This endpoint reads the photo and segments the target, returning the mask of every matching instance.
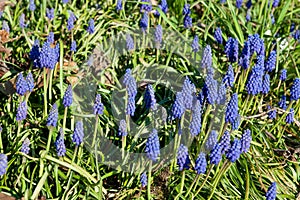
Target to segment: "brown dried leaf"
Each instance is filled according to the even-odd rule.
[[[0,30],[0,42],[2,43],[6,43],[9,39],[9,33],[8,32],[4,30]]]
[[[15,200],[16,198],[9,196],[3,193],[0,193],[0,200]]]
[[[0,11],[4,11],[5,7],[8,6],[14,6],[14,4],[6,0],[0,0]]]

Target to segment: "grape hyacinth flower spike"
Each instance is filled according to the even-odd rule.
[[[285,120],[287,124],[290,124],[294,122],[294,110],[295,109],[291,108],[289,113],[287,114],[286,119],[287,120]]]
[[[148,183],[147,176],[146,172],[144,172],[141,174],[140,181],[143,189],[146,185],[147,187],[147,181]]]
[[[290,90],[290,96],[291,100],[297,101],[300,97],[300,78],[295,78],[293,82],[293,84]]]
[[[123,137],[127,136],[128,132],[127,134],[127,127],[126,122],[123,118],[122,121],[121,119],[119,124],[118,135],[122,137]]]
[[[99,94],[97,94],[95,99],[94,108],[93,106],[94,114],[97,115],[102,115],[104,110],[104,106],[102,102],[101,101],[101,95]]]
[[[226,153],[229,148],[230,148],[230,132],[226,130],[222,136],[220,141],[219,144],[221,148],[221,154],[222,154]]]
[[[93,19],[90,19],[88,23],[89,25],[87,29],[87,31],[89,34],[93,34],[95,31],[95,23]]]
[[[223,83],[224,83],[226,87],[233,87],[234,83],[234,73],[232,65],[229,65],[229,66],[224,78],[223,79]]]
[[[134,41],[130,34],[126,34],[126,48],[129,52],[130,51],[134,50]]]
[[[171,113],[172,111],[171,120],[177,119],[180,119],[183,114],[185,110],[183,99],[183,95],[182,92],[177,92],[175,101],[172,107]]]
[[[231,146],[226,154],[226,158],[231,162],[233,163],[234,162],[239,158],[242,152],[241,149],[241,141],[239,139],[235,138],[233,142],[232,141]]]
[[[58,110],[57,105],[58,104],[54,103],[51,109],[47,119],[47,126],[51,126],[55,127],[57,126],[58,116]]]
[[[154,37],[155,39],[156,48],[160,48],[162,41],[163,34],[163,30],[161,25],[157,25],[155,29]]]
[[[225,121],[226,123],[230,123],[233,124],[238,115],[238,97],[236,93],[234,93],[231,98],[226,108],[225,117]]]
[[[140,21],[140,25],[139,23],[141,30],[142,28],[143,33],[144,32],[147,30],[148,26],[148,13],[146,12],[144,12],[142,17]]]
[[[76,42],[74,39],[71,43],[71,45],[70,49],[72,52],[76,52],[77,44],[76,46]]]
[[[267,193],[266,194],[266,200],[275,200],[276,198],[276,192],[277,194],[276,189],[276,182],[273,182],[268,189]]]
[[[249,151],[250,145],[252,139],[251,132],[249,129],[246,129],[240,140],[241,144],[241,153],[247,153]]]
[[[217,131],[213,130],[210,132],[210,134],[206,142],[205,143],[205,148],[207,151],[211,151],[215,146],[217,143],[218,138],[218,134]]]
[[[123,5],[122,0],[118,0],[116,6],[116,11],[118,12],[122,10],[122,3]]]
[[[25,15],[23,12],[19,18],[19,24],[21,29],[23,29],[27,27],[26,23],[25,22]]]
[[[55,142],[56,151],[58,156],[61,157],[61,156],[65,156],[66,150],[65,144],[64,141],[64,136],[63,129],[61,128],[58,134],[57,138]]]
[[[188,148],[182,144],[180,144],[180,145],[177,152],[177,163],[179,167],[179,170],[182,171],[184,169],[189,169],[190,160],[189,157],[188,152]]]
[[[84,134],[83,125],[82,121],[78,121],[77,123],[76,121],[74,132],[72,136],[72,142],[75,143],[76,146],[79,146],[83,141]]]
[[[19,73],[18,78],[17,76],[16,86],[16,90],[17,94],[21,95],[22,96],[27,92],[28,86],[28,85],[24,78],[22,73]]]
[[[7,155],[5,154],[0,153],[0,176],[3,176],[6,172],[8,166],[8,162]]]
[[[28,92],[32,92],[34,88],[34,83],[33,76],[31,72],[30,71],[27,75],[26,79],[27,87]]]
[[[26,137],[22,144],[21,150],[20,151],[25,154],[28,155],[30,151],[30,140],[27,138]]]
[[[199,100],[195,97],[194,100],[194,105],[192,107],[192,120],[189,127],[190,128],[190,132],[192,136],[195,136],[199,134],[201,130],[201,117],[202,107]]]
[[[195,35],[194,39],[193,40],[191,45],[193,53],[194,52],[198,52],[199,50],[199,39],[198,35]]]
[[[73,99],[72,86],[70,85],[68,85],[68,87],[66,91],[65,92],[65,93],[63,97],[63,104],[65,108],[68,107],[70,107],[73,101]]]
[[[219,143],[216,143],[212,150],[211,149],[210,156],[210,163],[213,164],[217,165],[221,160],[222,158],[222,153],[221,155],[222,149],[222,148]]]
[[[151,84],[148,84],[146,90],[144,97],[145,101],[145,105],[147,109],[149,109],[156,110],[157,108],[156,104],[156,100],[154,90]]]
[[[23,103],[22,101],[17,109],[16,119],[17,121],[21,121],[25,119],[26,119],[27,113],[27,108],[26,101],[23,101]]]
[[[279,78],[281,81],[285,81],[287,78],[287,70],[286,69],[282,69],[280,72],[280,78]]]
[[[70,31],[74,28],[74,24],[76,20],[76,17],[72,11],[69,11],[69,17],[67,21],[67,27],[68,31]]]
[[[205,174],[207,166],[206,154],[202,152],[201,151],[197,159],[196,158],[195,169],[197,173],[198,174]]]
[[[159,140],[158,136],[157,131],[156,129],[153,129],[152,132],[148,138],[146,144],[145,152],[146,152],[148,159],[149,159],[155,162],[157,161],[160,154],[160,147]]]
[[[268,118],[272,120],[276,118],[276,112],[277,114],[276,109],[273,109],[272,111],[272,107],[269,105],[267,106],[268,112]]]
[[[215,31],[214,36],[215,39],[218,44],[222,44],[223,43],[222,32],[221,28],[219,27],[217,27]]]
[[[54,8],[49,8],[51,9],[47,8],[46,11],[46,16],[51,22],[54,18]]]

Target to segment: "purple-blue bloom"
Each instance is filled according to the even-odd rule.
[[[195,136],[199,134],[201,130],[201,116],[202,108],[199,100],[195,98],[194,99],[194,104],[191,109],[192,111],[192,119],[189,128],[190,128],[190,132],[192,136]]]
[[[262,88],[262,94],[268,94],[270,90],[270,76],[269,74],[265,74],[263,79]]]
[[[21,150],[20,151],[25,154],[28,155],[30,151],[30,140],[27,138],[26,137],[22,144]]]
[[[84,134],[83,125],[82,121],[77,121],[75,125],[74,134],[73,132],[72,138],[72,142],[75,143],[76,146],[79,146],[83,141]]]
[[[219,143],[216,143],[212,150],[211,149],[210,156],[210,163],[213,164],[217,165],[221,161],[222,157],[221,151],[222,153],[222,148]]]
[[[217,80],[214,80],[213,75],[209,73],[206,78],[205,81],[203,89],[203,93],[206,98],[208,103],[210,104],[214,104],[218,97],[218,85]]]
[[[29,9],[30,11],[34,11],[36,8],[36,4],[35,6],[34,0],[30,0],[29,5]]]
[[[146,183],[148,182],[146,172],[144,172],[141,174],[140,181],[142,185],[142,189],[143,188],[148,184]]]
[[[47,42],[51,44],[55,43],[54,42],[54,33],[52,32],[51,31],[47,37]]]
[[[191,12],[190,8],[190,4],[185,4],[183,8],[183,10],[182,14],[185,15],[189,15]]]
[[[58,116],[58,110],[57,105],[58,104],[54,103],[49,113],[47,120],[47,126],[51,126],[55,127],[57,126]]]
[[[207,151],[211,151],[215,146],[217,143],[218,138],[218,134],[217,131],[213,130],[210,133],[208,138],[205,143],[205,148]]]
[[[26,80],[27,86],[27,90],[30,92],[32,92],[34,88],[34,83],[33,76],[31,72],[30,71],[27,75]]]
[[[198,35],[195,35],[195,36],[191,45],[193,53],[194,52],[198,52],[199,50],[199,39]]]
[[[163,34],[163,30],[161,25],[157,25],[155,29],[154,37],[156,46],[156,48],[160,48],[162,41]]]
[[[240,140],[241,144],[241,153],[247,153],[249,150],[252,139],[251,132],[249,129],[246,129]]]
[[[188,14],[184,16],[184,21],[183,22],[184,28],[188,29],[192,27],[193,26],[192,21],[192,19],[190,15]]]
[[[230,132],[226,130],[222,136],[220,141],[219,144],[221,148],[221,154],[222,154],[226,153],[229,148],[230,148]]]
[[[269,72],[273,71],[275,69],[276,65],[276,58],[277,54],[276,56],[276,51],[272,50],[274,51],[271,51],[271,52],[266,63],[265,70]]]
[[[8,24],[7,21],[3,20],[2,25],[2,30],[5,30],[8,34],[10,31],[10,29]]]
[[[16,86],[16,90],[17,94],[21,95],[22,96],[26,93],[28,89],[28,85],[25,79],[24,78],[22,73],[19,73],[18,78],[17,76]]]
[[[266,195],[266,200],[275,200],[276,198],[276,192],[277,194],[276,187],[276,182],[273,182],[268,189]]]
[[[87,30],[87,31],[89,34],[93,34],[95,30],[95,24],[93,19],[90,19],[88,23],[89,24]]]
[[[74,28],[74,24],[76,20],[76,17],[72,11],[68,11],[69,13],[69,17],[67,21],[67,29],[70,31]]]
[[[122,4],[123,4],[122,0],[118,0],[116,6],[116,10],[118,13],[121,9],[122,11]]]
[[[250,9],[252,5],[252,0],[248,0],[246,4],[247,9]]]
[[[5,154],[0,153],[0,176],[3,176],[6,172],[8,165],[7,155]]]
[[[26,23],[25,22],[25,15],[23,12],[19,18],[19,24],[21,29],[23,29],[27,27]]]
[[[57,136],[55,143],[56,150],[57,154],[60,158],[60,156],[65,156],[66,151],[66,147],[64,141],[64,136],[63,129],[61,128]]]
[[[20,103],[17,109],[16,119],[17,121],[21,121],[25,119],[26,119],[27,113],[27,106],[26,101],[24,101]]]
[[[234,93],[231,98],[226,108],[225,117],[225,122],[227,123],[231,123],[232,125],[235,121],[238,115],[238,97],[236,93]]]
[[[286,97],[287,96],[283,95],[282,96],[278,104],[278,105],[281,109],[286,110],[287,108]]]
[[[148,13],[146,12],[144,12],[139,24],[141,29],[145,32],[147,30],[148,26]]]
[[[228,150],[226,154],[226,158],[231,162],[233,163],[234,162],[239,158],[242,152],[241,145],[241,141],[239,139],[235,138],[233,142],[232,141],[231,146]]]
[[[246,85],[246,89],[248,93],[248,94],[252,95],[256,95],[261,92],[262,88],[263,80],[263,68],[261,66],[257,65],[255,65],[252,69],[248,77]]]
[[[222,32],[221,28],[219,27],[217,27],[215,31],[214,36],[215,39],[218,44],[222,44],[223,43]]]
[[[182,171],[184,169],[189,169],[190,160],[189,157],[188,153],[188,149],[185,145],[181,144],[180,145],[177,152],[177,163],[179,167],[179,171]]]
[[[68,107],[70,107],[73,101],[73,99],[72,86],[70,85],[68,85],[68,87],[65,92],[63,98],[63,104],[65,108]]]
[[[182,91],[182,96],[185,109],[191,109],[193,102],[193,98],[195,91],[196,93],[195,85],[190,81],[188,77],[186,77],[183,84]]]
[[[153,129],[152,132],[148,138],[146,143],[146,147],[145,151],[147,155],[147,157],[151,160],[155,162],[157,161],[160,154],[160,147],[159,140],[158,136],[157,131],[156,129]]]
[[[143,10],[148,13],[149,12],[152,10],[152,5],[150,0],[141,0],[142,4],[140,6],[140,12],[144,11]]]
[[[225,84],[221,83],[218,88],[218,91],[217,104],[224,105],[226,102],[226,89]]]
[[[272,110],[271,111],[272,107],[269,105],[267,106],[268,112],[268,118],[272,120],[276,118],[276,109]]]
[[[171,120],[178,119],[180,119],[183,114],[185,110],[184,102],[183,100],[183,96],[182,92],[177,92],[176,97],[176,98],[172,107],[172,108],[171,112],[172,110]]]
[[[229,65],[228,69],[223,79],[223,83],[224,83],[226,87],[233,87],[234,83],[234,73],[232,65]]]
[[[101,115],[103,114],[104,106],[102,102],[101,101],[101,95],[99,94],[97,94],[95,100],[93,110],[94,110],[94,114],[97,115]]]
[[[54,19],[54,8],[49,8],[51,9],[47,8],[46,11],[46,16],[50,21]]]
[[[286,119],[287,120],[285,120],[287,124],[290,124],[294,122],[294,110],[295,109],[291,108],[289,113],[287,114]]]
[[[247,39],[247,41],[245,41],[244,46],[242,50],[241,55],[239,59],[239,64],[242,68],[243,66],[243,69],[247,69],[249,68],[250,60],[250,43]]]
[[[238,40],[231,37],[229,37],[226,43],[225,48],[225,52],[229,60],[229,62],[234,63],[232,62],[237,62],[238,58],[238,50],[239,52]]]
[[[127,134],[127,127],[126,122],[123,118],[122,121],[121,119],[119,124],[118,135],[122,137],[123,137],[127,136],[128,132]]]
[[[72,52],[76,52],[77,44],[76,46],[76,42],[74,39],[71,43],[71,45],[70,49]]]
[[[285,81],[287,78],[287,70],[286,69],[282,69],[280,72],[280,77],[278,78],[282,81]]]
[[[130,34],[126,34],[126,49],[129,51],[134,50],[134,41]]]
[[[212,66],[212,51],[210,45],[206,45],[203,51],[201,63],[201,67],[204,68],[208,68]]]
[[[242,6],[243,0],[236,0],[236,6],[239,10]]]
[[[300,78],[295,78],[293,82],[293,84],[290,90],[290,99],[296,101],[300,98]]]
[[[198,175],[199,174],[205,174],[207,166],[206,154],[202,152],[201,151],[197,159],[196,160],[195,165],[195,169]]]
[[[232,130],[238,130],[239,126],[240,126],[241,118],[240,114],[239,113],[234,121],[234,123],[232,123]]]
[[[148,84],[146,90],[144,97],[146,108],[149,109],[155,110],[157,109],[156,102],[155,93],[153,88],[151,84]]]

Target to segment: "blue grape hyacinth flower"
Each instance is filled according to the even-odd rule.
[[[255,65],[252,69],[248,77],[246,85],[246,90],[248,94],[252,95],[256,95],[260,93],[262,89],[263,80],[263,76],[264,72],[262,67],[258,65]]]
[[[27,27],[27,25],[25,21],[25,15],[26,14],[22,13],[19,18],[19,24],[21,29],[23,29]]]
[[[217,27],[214,33],[214,37],[215,39],[218,44],[222,44],[223,42],[222,31],[220,27]]]
[[[58,118],[58,110],[57,105],[58,104],[54,103],[51,109],[47,119],[47,126],[51,126],[55,127],[57,126]]]
[[[154,90],[151,84],[148,84],[146,90],[144,97],[145,101],[145,105],[147,109],[149,109],[156,110],[157,108],[155,94]]]
[[[250,41],[247,40],[244,42],[244,46],[241,53],[239,60],[239,64],[242,68],[243,66],[243,69],[248,69],[250,64]]]
[[[208,74],[205,80],[204,86],[203,89],[203,95],[206,97],[208,104],[214,104],[218,97],[218,84],[216,79],[215,81],[212,74]]]
[[[129,51],[134,50],[134,41],[130,34],[126,34],[126,49]]]
[[[64,141],[64,136],[63,129],[61,128],[56,139],[55,144],[57,154],[59,157],[64,156],[65,156],[66,150],[65,144]]]
[[[21,95],[22,96],[27,92],[28,88],[28,84],[24,78],[22,73],[19,73],[18,78],[17,76],[16,86],[16,90],[17,94]]]
[[[68,11],[69,13],[69,17],[67,21],[67,27],[68,31],[70,31],[74,28],[74,24],[76,20],[76,17],[72,11]]]
[[[46,11],[46,16],[51,22],[54,18],[54,8],[49,8],[51,9],[47,8]]]
[[[29,10],[33,12],[36,8],[36,6],[34,0],[30,0],[29,5]]]
[[[6,173],[8,165],[8,161],[7,156],[8,155],[0,153],[0,176],[2,176]]]
[[[191,109],[193,102],[193,96],[196,91],[195,86],[190,80],[188,77],[186,77],[183,83],[182,92],[183,101],[185,109]]]
[[[263,79],[262,88],[262,94],[268,94],[270,90],[270,76],[269,74],[265,74]]]
[[[171,114],[172,112],[171,119],[171,120],[178,119],[180,119],[183,114],[185,110],[185,108],[183,100],[183,96],[182,92],[177,92],[176,97],[176,98],[172,107]]]
[[[210,156],[210,163],[215,165],[219,164],[220,160],[221,162],[222,156],[222,148],[219,143],[216,143],[212,150],[211,149]]]
[[[282,69],[280,72],[280,77],[278,78],[282,81],[285,81],[287,78],[287,70],[286,69]]]
[[[141,174],[140,181],[143,189],[146,185],[147,187],[147,181],[148,183],[147,176],[146,172],[144,172]]]
[[[273,109],[272,111],[272,107],[269,105],[267,106],[268,112],[268,118],[272,120],[276,118],[277,111],[275,110],[277,109]]]
[[[127,134],[127,125],[125,120],[123,119],[121,120],[120,121],[119,125],[118,134],[119,136],[123,137],[127,136],[128,132]]]
[[[208,68],[212,66],[212,51],[210,45],[206,45],[203,51],[201,63],[201,67],[204,68]]]
[[[226,158],[231,162],[233,163],[234,162],[239,158],[242,152],[241,149],[241,141],[239,139],[235,138],[233,142],[232,141],[231,146],[228,150],[226,154]]]
[[[199,39],[198,35],[195,35],[191,45],[193,53],[194,52],[198,52],[199,50]]]
[[[272,50],[274,51],[271,51],[271,52],[266,63],[265,70],[266,68],[266,71],[270,72],[274,70],[276,66],[276,58],[277,56],[276,51]]]
[[[283,95],[282,96],[278,104],[278,105],[281,109],[286,110],[287,108],[286,97],[287,96]]]
[[[241,144],[241,152],[243,153],[247,153],[249,150],[252,139],[251,132],[249,129],[245,129],[247,130],[244,130],[244,132],[240,140]]]
[[[143,10],[148,13],[148,12],[152,11],[152,5],[150,0],[141,0],[142,3],[144,3],[140,5],[140,12],[144,11]]]
[[[292,86],[290,90],[290,99],[296,101],[300,98],[300,78],[295,78],[293,82]]]
[[[181,144],[180,145],[177,152],[177,164],[179,167],[179,171],[181,171],[185,169],[189,169],[190,160],[189,158],[188,149],[185,145]]]
[[[88,26],[87,31],[89,34],[93,34],[95,31],[95,23],[93,19],[90,19],[88,23]]]
[[[160,155],[160,146],[159,141],[158,134],[156,129],[153,129],[152,132],[148,138],[146,144],[145,152],[146,152],[148,159],[149,159],[155,162],[157,161]]]
[[[76,42],[74,39],[71,43],[71,45],[70,49],[72,52],[76,52],[77,48]]]
[[[147,30],[148,26],[148,13],[146,12],[144,12],[139,24],[141,29],[142,29],[143,33],[144,32]]]
[[[218,135],[217,131],[213,130],[210,133],[208,138],[205,143],[205,148],[207,151],[211,151],[214,148],[218,141]]]
[[[189,128],[190,128],[190,132],[192,136],[195,136],[199,134],[201,130],[201,117],[202,107],[199,100],[195,98],[194,99],[194,105],[192,107],[192,119]]]
[[[239,52],[238,40],[231,37],[229,37],[226,43],[225,48],[225,54],[227,55],[229,62],[234,63],[232,62],[237,62],[238,58],[238,50]]]
[[[276,190],[276,182],[273,182],[269,187],[266,193],[266,200],[275,200],[276,198],[277,191]]]
[[[7,21],[3,20],[2,25],[2,30],[4,30],[8,33],[10,33],[10,29]]]
[[[201,151],[197,159],[196,160],[195,165],[195,169],[198,175],[199,174],[205,174],[207,166],[206,154],[202,152]]]
[[[287,114],[286,119],[287,120],[285,120],[287,124],[290,124],[294,122],[294,110],[295,109],[291,108],[289,113]]]
[[[75,125],[74,134],[73,132],[72,138],[72,142],[75,143],[76,146],[78,146],[83,142],[84,134],[83,124],[82,121],[77,121]]]
[[[225,84],[221,83],[218,88],[218,91],[217,104],[222,105],[224,105],[226,102],[226,96],[227,90],[225,86]]]
[[[122,10],[122,4],[123,4],[122,0],[118,0],[116,6],[116,11],[118,12]]]
[[[232,125],[235,121],[238,115],[238,97],[236,93],[234,93],[231,98],[226,108],[225,117],[225,122],[227,123],[231,123]]]
[[[233,87],[234,83],[234,73],[232,65],[229,65],[228,69],[223,79],[223,83],[224,83],[226,87]]]
[[[27,106],[26,101],[22,101],[24,102],[21,102],[17,109],[16,119],[17,121],[21,121],[25,119],[26,119],[27,113]]]
[[[239,126],[240,126],[241,118],[240,114],[238,114],[233,124],[232,125],[232,130],[238,130]]]
[[[28,155],[30,151],[30,140],[27,138],[26,137],[22,144],[21,150],[20,151],[25,154]]]
[[[64,107],[70,107],[73,101],[73,97],[72,86],[70,85],[69,84],[64,94],[63,99],[63,103]]]
[[[157,25],[155,29],[154,37],[155,41],[156,48],[159,49],[161,45],[163,37],[163,30],[161,25]]]
[[[221,153],[222,155],[227,152],[230,147],[230,132],[226,130],[222,136],[220,141],[219,144],[221,148]]]
[[[243,0],[236,0],[236,6],[239,10],[242,6]]]
[[[190,8],[190,4],[185,4],[183,8],[182,14],[185,15],[189,15],[191,12]]]
[[[191,28],[192,28],[193,24],[192,23],[192,19],[190,15],[188,14],[184,16],[184,21],[183,22],[184,28],[188,29]]]
[[[29,72],[26,77],[27,89],[29,92],[32,92],[34,88],[34,83],[33,76],[31,72]]]
[[[93,105],[93,110],[95,115],[102,115],[104,110],[104,106],[102,102],[101,101],[101,95],[99,94],[97,94],[95,98],[94,107]]]

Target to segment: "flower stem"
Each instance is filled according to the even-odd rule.
[[[49,151],[51,142],[53,130],[53,129],[52,125],[49,130],[48,141],[47,140],[46,153],[50,152]]]
[[[197,191],[194,196],[196,197],[199,192],[200,192],[202,188],[205,184],[210,174],[212,169],[214,166],[214,165],[213,163],[210,167],[208,172],[204,180],[200,186],[200,187]],[[196,188],[198,184],[198,180],[197,183],[194,189],[196,189]]]
[[[44,119],[47,115],[47,70],[46,68],[42,69],[44,70],[44,80],[43,78],[44,82],[44,87],[43,85],[44,89]]]
[[[152,161],[151,159],[149,166],[148,177],[147,192],[147,199],[150,200],[151,200],[151,175],[152,165]]]

